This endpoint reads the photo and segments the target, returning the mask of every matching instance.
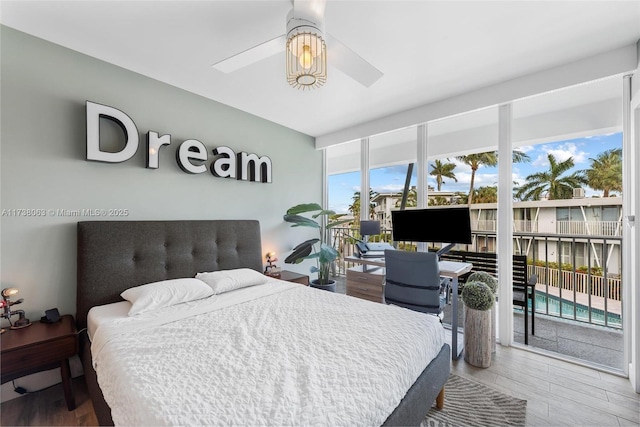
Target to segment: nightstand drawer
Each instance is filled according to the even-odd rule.
[[[384,275],[371,275],[364,273],[353,273],[348,276],[348,280],[355,282],[366,284],[378,285],[382,285],[384,282]]]
[[[347,269],[347,280],[357,282],[364,283],[368,283],[380,285],[384,284],[385,277],[385,273],[384,268],[379,267],[363,266],[358,266]]]
[[[384,268],[367,266],[367,267],[361,265],[347,269],[347,276],[346,293],[348,295],[377,302],[383,302],[383,285],[385,277],[384,272]]]
[[[3,375],[14,372],[26,371],[41,366],[57,363],[76,354],[76,336],[68,336],[54,340],[38,342],[28,346],[2,353],[2,363],[1,370]]]
[[[365,284],[354,282],[347,282],[347,295],[369,300],[376,302],[382,302],[383,290],[382,285],[375,285]]]

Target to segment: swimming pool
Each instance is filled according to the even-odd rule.
[[[563,318],[574,319],[574,302],[562,299],[562,315],[560,316],[560,298],[541,292],[536,292],[536,313],[547,314]],[[605,325],[605,314],[603,310],[591,308],[591,324]],[[581,304],[577,304],[575,316],[575,320],[589,322],[589,308]],[[621,315],[608,312],[606,325],[615,328],[622,328]],[[547,306],[548,299],[548,313],[546,312]]]

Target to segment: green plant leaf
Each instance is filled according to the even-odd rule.
[[[312,215],[312,218],[316,218],[320,216],[326,215],[328,216],[335,215],[335,211],[331,210],[321,210],[319,213]]]
[[[322,207],[319,204],[315,203],[309,203],[307,204],[300,204],[290,208],[287,210],[287,214],[290,215],[296,215],[301,213],[317,211],[322,211]]]
[[[307,257],[312,253],[313,245],[320,240],[316,238],[303,242],[295,247],[292,252],[284,261],[285,263],[292,264],[297,264],[303,261]]]
[[[479,281],[473,281],[469,282],[466,282],[462,290],[461,295],[464,304],[468,307],[477,310],[483,311],[491,309],[495,300],[495,295],[491,289],[486,284]]]
[[[491,289],[494,294],[497,292],[498,282],[496,278],[488,273],[484,271],[476,271],[471,273],[466,280],[468,282],[472,282],[476,281],[481,282],[487,285]]]
[[[284,221],[292,223],[292,227],[299,227],[297,226],[309,227],[318,229],[322,226],[315,221],[311,219],[295,214],[287,214],[283,216]]]
[[[339,255],[338,251],[334,248],[330,246],[325,244],[321,244],[319,254],[319,261],[321,264],[330,263],[336,259]]]

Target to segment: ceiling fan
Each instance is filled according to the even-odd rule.
[[[305,89],[322,86],[325,82],[327,62],[366,87],[369,87],[382,77],[383,73],[334,37],[324,31],[324,11],[326,4],[326,0],[293,0],[293,7],[287,16],[286,25],[286,33],[213,64],[214,68],[225,73],[230,73],[259,61],[286,51],[286,59],[287,79],[293,87]]]

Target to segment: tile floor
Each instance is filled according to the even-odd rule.
[[[600,365],[609,370],[623,371],[623,336],[622,331],[558,318],[537,313],[535,319],[535,335],[529,335],[529,347],[556,353],[573,358]],[[523,312],[519,310],[514,310],[514,341],[524,345],[524,325]],[[346,294],[346,280],[344,276],[334,278],[337,282],[335,291]],[[445,308],[443,323],[447,324],[451,323],[451,305]],[[459,310],[459,325],[463,325],[463,310]]]

